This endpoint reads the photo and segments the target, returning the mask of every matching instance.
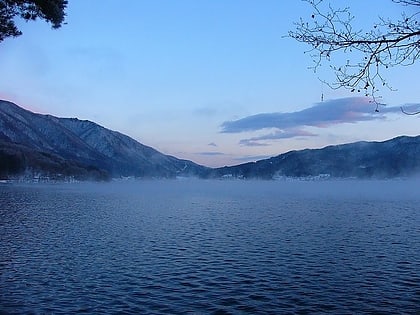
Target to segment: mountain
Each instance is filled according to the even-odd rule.
[[[420,173],[420,136],[414,137],[401,136],[384,142],[360,142],[331,146],[320,149],[309,149],[288,152],[268,159],[227,167],[212,169],[188,161],[165,155],[150,147],[146,146],[123,134],[110,130],[90,121],[73,118],[59,118],[49,115],[35,114],[10,102],[0,100],[0,179],[22,177],[45,177],[49,179],[66,179],[73,178],[81,180],[105,180],[116,177],[161,178],[173,178],[179,176],[194,176],[204,178],[247,178],[272,179],[285,177],[302,178],[386,178],[405,177]]]
[[[330,146],[320,149],[307,149],[299,151],[292,151],[267,159],[229,167],[214,169],[209,176],[216,178],[254,178],[271,179],[284,177],[303,178],[386,178],[407,177],[420,173],[420,136],[412,137],[403,136],[382,142],[359,142],[348,144]]]
[[[152,148],[144,145],[127,136],[115,131],[110,130],[90,121],[73,118],[59,118],[49,115],[44,115],[33,113],[7,101],[0,101],[0,178],[7,178],[24,174],[31,176],[35,174],[51,177],[74,177],[80,179],[105,179],[124,176],[172,178],[178,176],[197,176],[208,171],[206,167],[199,165],[187,160],[183,160],[163,154]]]

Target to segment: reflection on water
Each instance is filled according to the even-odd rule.
[[[19,185],[0,185],[0,313],[92,313],[185,314],[290,313],[307,314],[320,313],[343,314],[366,313],[394,314],[402,312],[415,314],[420,304],[420,198],[417,183],[404,181],[376,182],[340,181],[310,182],[205,181],[186,180],[182,181],[147,181],[104,184]]]

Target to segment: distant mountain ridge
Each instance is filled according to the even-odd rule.
[[[74,118],[58,118],[53,116],[33,113],[7,101],[0,100],[0,179],[41,176],[50,179],[105,180],[118,177],[157,178],[170,178],[192,176],[203,178],[214,178],[273,179],[286,177],[299,178],[386,178],[405,177],[420,173],[420,136],[413,137],[403,136],[382,142],[360,142],[331,146],[320,149],[309,149],[288,152],[268,159],[227,167],[211,169],[186,160],[163,154],[152,148],[144,145],[129,137],[118,132],[107,129],[93,122]]]
[[[186,160],[182,160],[171,156],[165,155],[150,147],[144,145],[127,136],[115,131],[109,130],[93,122],[71,118],[59,118],[49,115],[35,114],[7,101],[0,101],[0,159],[1,165],[0,174],[4,177],[26,172],[40,173],[55,177],[59,174],[63,176],[74,176],[81,179],[103,179],[113,177],[129,176],[140,177],[158,177],[169,178],[179,176],[197,175],[207,170],[207,168]]]
[[[413,137],[401,136],[393,139],[381,142],[369,142],[363,141],[354,143],[330,146],[320,149],[308,149],[297,151],[291,151],[271,158],[230,167],[219,168],[214,170],[212,176],[217,177],[250,178],[272,179],[288,177],[296,178],[386,178],[407,177],[420,174],[420,136]]]

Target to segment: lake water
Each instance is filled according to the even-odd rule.
[[[104,314],[400,314],[420,314],[420,181],[243,181],[157,180],[105,183],[0,185],[0,313],[70,314],[75,313]]]

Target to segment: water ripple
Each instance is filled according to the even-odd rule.
[[[98,185],[93,184],[30,186],[0,186],[0,313],[11,314],[29,313],[64,314],[74,313],[133,314],[351,314],[360,313],[395,314],[417,314],[420,303],[419,198],[393,199],[388,196],[361,194],[336,196],[323,191],[303,193],[311,186],[307,183],[291,188],[284,183],[267,182],[156,182]]]

